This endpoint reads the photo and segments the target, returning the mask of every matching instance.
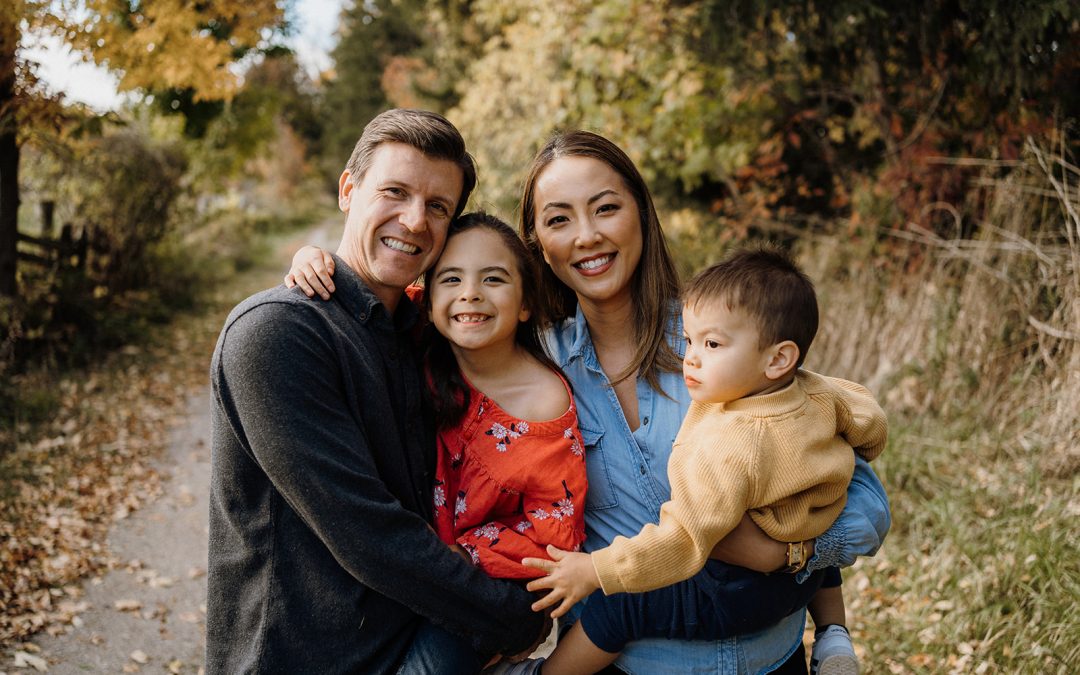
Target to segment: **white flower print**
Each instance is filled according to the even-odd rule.
[[[437,510],[445,506],[446,500],[445,490],[440,480],[434,487],[433,494],[434,505]]]
[[[536,520],[545,520],[552,516],[549,512],[542,508],[541,508],[530,511],[530,512]]]
[[[515,531],[519,533],[523,533],[532,527],[532,524],[527,520],[522,520],[514,526]]]
[[[456,526],[458,516],[466,512],[467,508],[466,495],[465,491],[459,491],[455,504],[454,513],[454,522]]]
[[[493,523],[489,523],[478,528],[474,532],[474,536],[481,538],[486,538],[494,543],[498,541],[499,535],[499,527]]]
[[[491,429],[484,433],[493,437],[497,440],[496,447],[497,451],[502,452],[506,452],[512,440],[520,437],[529,431],[528,423],[524,421],[511,424],[508,428],[497,422],[493,423]]]
[[[475,546],[467,543],[462,543],[461,545],[464,550],[468,553],[474,565],[479,565],[480,560],[479,555]]]
[[[564,438],[571,439],[571,443],[570,450],[574,455],[579,457],[583,455],[583,451],[581,446],[574,434],[572,428],[568,428],[564,430]]]
[[[554,505],[560,514],[565,517],[571,517],[574,513],[574,503],[568,498],[556,502]]]

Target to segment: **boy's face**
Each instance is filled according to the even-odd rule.
[[[725,403],[762,392],[777,384],[764,374],[772,356],[772,349],[759,349],[759,331],[753,319],[744,311],[729,309],[725,301],[699,301],[694,308],[684,304],[683,315],[686,349],[683,365],[684,378],[692,398],[701,403]]]

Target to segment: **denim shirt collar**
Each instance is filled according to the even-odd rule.
[[[565,366],[577,359],[583,359],[588,367],[594,371],[598,366],[598,362],[586,319],[581,308],[581,304],[577,303],[575,309],[572,338],[566,354],[565,363],[559,365]]]

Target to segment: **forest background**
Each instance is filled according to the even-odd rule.
[[[882,399],[892,423],[889,451],[875,464],[891,496],[894,524],[885,547],[845,575],[850,619],[866,672],[1075,672],[1080,665],[1080,347],[1080,173],[1076,160],[1080,90],[1080,6],[1068,0],[800,1],[788,0],[362,0],[343,9],[330,69],[312,78],[284,45],[293,9],[285,1],[14,0],[0,8],[0,529],[0,642],[10,643],[65,619],[47,600],[95,568],[93,557],[47,553],[72,535],[43,501],[77,516],[83,542],[108,522],[115,506],[92,507],[92,490],[72,477],[106,451],[65,411],[95,387],[84,381],[91,365],[154,346],[173,325],[222,308],[222,291],[265,256],[269,237],[331,215],[337,175],[367,120],[390,106],[425,107],[443,112],[461,129],[480,165],[481,182],[472,202],[514,221],[521,178],[531,156],[554,129],[585,128],[604,134],[628,151],[652,186],[672,248],[685,276],[744,242],[768,239],[793,249],[818,285],[824,321],[807,366],[865,383]],[[120,89],[137,94],[121,110],[101,115],[47,91],[21,49],[27,34],[57,34],[83,56],[120,74]],[[194,344],[190,358],[205,363],[212,341]]]

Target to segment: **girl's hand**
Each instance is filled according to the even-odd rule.
[[[316,293],[324,300],[328,300],[335,289],[332,279],[335,269],[334,259],[330,253],[314,246],[304,246],[294,255],[291,268],[284,278],[284,283],[288,289],[297,284],[308,297],[313,297]]]
[[[567,613],[572,606],[599,588],[600,584],[589,555],[584,553],[570,552],[548,545],[546,550],[553,560],[526,558],[521,561],[523,565],[547,572],[547,576],[533,580],[525,587],[530,591],[550,590],[547,594],[532,605],[533,611],[541,611],[559,603],[551,613],[552,618],[557,618]]]

